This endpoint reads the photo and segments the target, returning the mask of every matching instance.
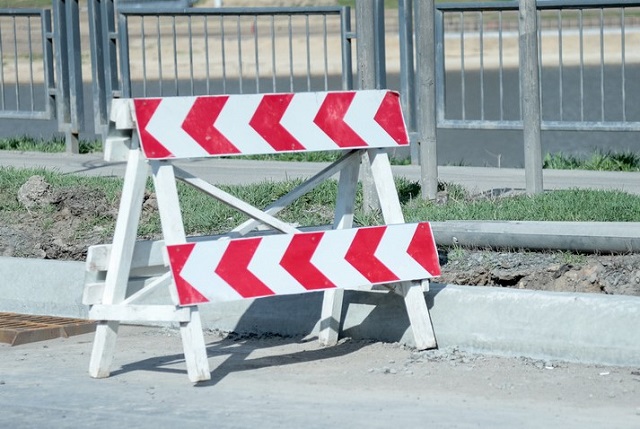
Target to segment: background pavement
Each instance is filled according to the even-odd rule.
[[[289,179],[310,177],[328,164],[315,163],[268,161],[252,161],[230,158],[224,159],[210,158],[191,161],[183,161],[176,164],[186,168],[204,179],[216,184],[246,184],[269,180],[277,181]],[[106,163],[100,153],[79,155],[56,153],[1,151],[0,156],[0,166],[22,168],[46,168],[65,173],[122,177],[124,173],[125,163]],[[505,168],[440,166],[438,170],[439,181],[458,184],[473,192],[525,190],[525,180],[524,169]],[[640,195],[640,172],[618,172],[571,170],[544,170],[544,186],[545,190],[554,189],[583,188],[592,189],[614,189]],[[420,179],[420,166],[392,166],[394,174],[416,182]]]

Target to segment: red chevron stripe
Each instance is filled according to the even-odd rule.
[[[431,229],[429,224],[425,222],[417,224],[414,236],[407,249],[407,253],[411,256],[435,278],[441,274],[437,251]]]
[[[375,121],[400,145],[409,145],[409,140],[405,126],[399,101],[398,102],[399,94],[394,92],[387,92],[374,118]]]
[[[171,267],[179,298],[180,305],[189,305],[207,302],[210,301],[205,297],[183,278],[180,274],[186,262],[189,258],[195,246],[195,243],[190,243],[186,244],[173,246],[167,246],[167,250]]]
[[[305,150],[305,148],[280,122],[295,94],[272,94],[270,95],[264,95],[253,116],[249,124],[261,136],[277,151],[286,151]]]
[[[297,234],[293,236],[291,241],[279,264],[306,289],[311,290],[332,288],[336,287],[326,276],[311,263],[311,259],[324,234],[321,232],[313,233]]]
[[[355,96],[355,92],[341,92],[339,93],[328,93],[313,121],[322,130],[340,147],[346,148],[353,147],[365,147],[370,146],[343,120]]]
[[[161,98],[149,98],[145,99],[134,99],[134,104],[136,119],[138,126],[139,136],[145,156],[150,159],[161,158],[168,158],[173,157],[173,154],[169,151],[151,134],[146,129],[146,128],[162,100]]]
[[[197,97],[189,113],[182,124],[182,128],[201,146],[211,155],[235,154],[240,152],[215,126],[215,122],[227,101],[229,96],[217,96],[213,97]]]
[[[244,298],[248,298],[272,295],[275,293],[251,272],[249,271],[248,266],[263,238],[260,237],[256,238],[236,240],[231,240],[217,267],[214,271]]]
[[[383,226],[381,227],[375,227],[358,229],[350,246],[345,256],[345,260],[349,263],[373,284],[378,283],[390,282],[399,280],[399,278],[384,265],[374,254],[378,247],[387,228]]]

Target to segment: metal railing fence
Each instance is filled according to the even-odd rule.
[[[55,119],[55,99],[52,22],[51,11],[43,9],[0,9],[0,118],[11,119]],[[27,57],[29,61],[22,61],[21,57]]]
[[[326,90],[353,88],[353,82],[350,7],[246,8],[144,8],[122,5],[114,12],[114,0],[91,0],[89,13],[92,17],[92,60],[94,64],[94,96],[98,104],[94,120],[97,132],[104,131],[107,125],[107,102],[113,97],[137,97]]]
[[[542,121],[541,130],[592,131],[640,131],[640,110],[630,95],[640,76],[640,18],[640,2],[630,1],[587,0],[583,1],[546,1],[537,3],[538,56]],[[517,73],[519,53],[518,38],[518,2],[513,2],[437,4],[436,9],[436,71],[438,128],[508,129],[522,129],[522,118],[520,102],[520,87],[506,87],[505,75]]]
[[[80,48],[79,13],[78,0],[52,0],[52,9],[30,9],[26,8],[0,9],[0,119],[21,119],[44,120],[58,119],[58,131],[65,133],[68,151],[76,153],[78,149],[78,135],[84,124],[83,93]]]

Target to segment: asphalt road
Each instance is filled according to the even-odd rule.
[[[320,163],[282,162],[276,161],[253,161],[229,158],[224,159],[210,158],[190,161],[181,161],[176,164],[204,179],[216,184],[246,184],[264,181],[277,181],[298,178],[308,178],[328,164]],[[22,168],[47,168],[63,173],[122,177],[125,169],[125,163],[106,163],[100,154],[72,155],[61,153],[55,154],[27,152],[3,151],[0,154],[0,166]],[[483,192],[492,191],[498,193],[510,190],[525,190],[525,178],[523,169],[503,168],[441,166],[438,171],[440,181],[462,185],[472,192]],[[635,194],[640,194],[640,173],[573,170],[544,170],[544,189],[555,189],[579,188],[586,189],[616,189]],[[392,166],[394,174],[416,182],[420,179],[421,170],[419,166]]]
[[[419,354],[395,344],[348,341],[322,349],[312,337],[307,340],[297,338],[222,339],[211,333],[205,334],[213,380],[194,386],[187,380],[179,336],[173,331],[156,328],[121,327],[110,379],[91,379],[87,371],[92,338],[90,334],[11,347],[0,343],[0,426],[15,429],[38,428],[104,428],[131,427],[146,429],[215,427],[220,428],[494,428],[631,429],[640,426],[640,389],[637,368],[604,367],[474,355],[445,350]]]

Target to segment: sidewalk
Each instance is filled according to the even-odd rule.
[[[204,179],[216,184],[241,185],[269,180],[276,181],[310,177],[328,164],[315,163],[268,161],[252,161],[229,158],[225,159],[212,158],[193,161],[182,161],[176,164],[188,169]],[[124,176],[125,163],[108,163],[102,160],[102,154],[75,155],[62,153],[54,153],[2,151],[0,155],[0,167],[33,168],[43,167],[60,172],[96,176]],[[519,190],[525,190],[525,178],[524,169],[477,167],[440,166],[438,170],[440,182],[459,184],[472,192]],[[618,172],[571,170],[544,170],[544,190],[578,188],[619,190],[634,194],[640,194],[640,172]],[[392,166],[394,174],[416,182],[420,180],[421,170],[420,166]]]

